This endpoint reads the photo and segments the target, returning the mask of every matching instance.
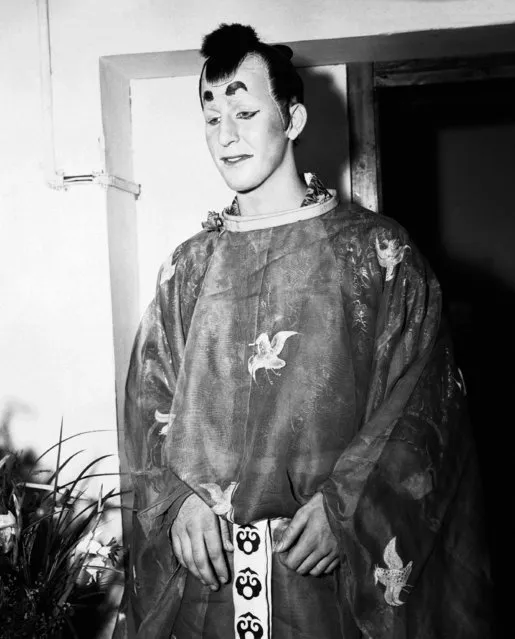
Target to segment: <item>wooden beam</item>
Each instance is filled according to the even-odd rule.
[[[352,201],[375,212],[380,212],[380,179],[378,165],[378,158],[376,132],[376,122],[374,94],[374,71],[372,63],[364,64],[351,64],[347,66],[350,164],[351,170],[351,197]]]
[[[377,63],[374,68],[375,72],[374,82],[376,87],[409,86],[451,82],[461,82],[511,78],[515,78],[515,55],[511,54],[480,56],[423,60],[406,60]]]
[[[125,451],[124,430],[124,387],[133,340],[139,321],[138,305],[139,289],[136,201],[134,195],[109,187],[106,192],[108,239],[114,344],[115,380],[118,438],[118,451],[120,462],[120,482],[122,510],[123,543],[125,548],[129,548],[132,525],[132,494]],[[130,99],[130,81],[113,66],[101,59],[100,66],[100,78],[103,126],[105,140],[107,173],[133,181],[132,134]]]

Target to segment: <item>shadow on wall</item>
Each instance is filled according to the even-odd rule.
[[[13,418],[18,414],[32,415],[34,411],[29,405],[22,401],[14,398],[9,398],[4,401],[3,405],[0,405],[0,449],[13,450],[14,448],[14,444],[12,434],[12,427]]]
[[[305,103],[308,113],[308,122],[296,149],[297,166],[301,172],[315,172],[328,188],[336,188],[342,196],[345,189],[345,175],[348,169],[348,147],[347,106],[343,86],[339,86],[337,82],[343,85],[345,81],[345,70],[343,65],[336,65],[329,71],[318,71],[314,69],[306,68],[298,70],[305,85]]]

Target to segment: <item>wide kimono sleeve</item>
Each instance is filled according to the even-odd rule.
[[[161,456],[161,449],[170,421],[170,413],[185,342],[185,332],[181,315],[181,296],[180,275],[175,273],[176,261],[175,256],[171,265],[165,264],[160,269],[155,296],[143,316],[134,343],[126,385],[125,410],[125,431],[126,451],[135,497],[135,510],[146,536],[151,535],[170,523],[185,497],[193,492],[168,469]]]
[[[341,583],[356,623],[367,639],[486,639],[491,636],[489,625],[490,578],[483,534],[480,486],[466,410],[464,381],[453,359],[450,341],[441,314],[441,295],[438,282],[402,229],[394,228],[372,233],[367,268],[370,285],[365,299],[373,332],[369,339],[369,357],[356,358],[356,379],[367,380],[368,388],[363,394],[362,418],[357,435],[340,456],[329,479],[321,487],[330,524],[341,548]]]
[[[184,571],[173,554],[168,532],[181,505],[192,492],[167,466],[162,456],[161,448],[172,419],[171,408],[192,314],[208,257],[210,242],[203,236],[189,242],[185,249],[183,244],[160,269],[154,298],[142,318],[134,343],[126,385],[125,408],[125,446],[134,495],[133,518],[129,552],[130,562],[128,579],[121,608],[124,624],[118,623],[116,636],[142,637],[159,636],[163,628],[170,627],[181,598],[184,581]]]

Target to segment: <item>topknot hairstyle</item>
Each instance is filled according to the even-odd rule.
[[[206,58],[199,82],[199,92],[201,104],[203,103],[200,88],[203,75],[210,82],[222,81],[231,77],[246,57],[251,54],[256,54],[262,59],[267,69],[274,98],[278,104],[286,129],[290,119],[289,108],[291,104],[302,103],[304,98],[303,83],[291,61],[294,52],[286,45],[269,45],[261,41],[253,27],[235,23],[233,24],[222,24],[202,40],[201,54]]]

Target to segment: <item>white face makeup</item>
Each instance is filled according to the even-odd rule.
[[[206,137],[209,150],[218,169],[229,187],[238,192],[242,193],[254,190],[264,183],[282,165],[288,145],[289,138],[285,130],[279,107],[271,94],[268,72],[262,60],[257,56],[250,55],[244,60],[231,78],[225,81],[213,83],[207,82],[203,77],[201,85],[201,93],[206,124]]]

